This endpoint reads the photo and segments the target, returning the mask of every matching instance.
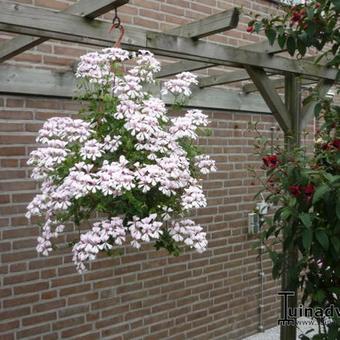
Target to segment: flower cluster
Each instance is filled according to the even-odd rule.
[[[211,159],[209,155],[200,155],[195,157],[195,164],[196,166],[202,174],[208,174],[208,173],[216,171],[215,161]]]
[[[140,248],[142,242],[155,241],[166,246],[169,251],[175,247],[169,245],[169,235],[173,243],[181,241],[200,252],[205,251],[207,244],[206,235],[198,225],[187,219],[174,223],[166,223],[172,218],[183,217],[189,210],[207,206],[207,202],[199,182],[200,176],[216,170],[215,163],[206,155],[200,154],[195,141],[198,137],[200,129],[209,123],[207,117],[199,110],[190,110],[182,117],[168,118],[165,102],[145,91],[145,84],[154,83],[154,74],[160,70],[160,64],[149,51],[142,50],[136,55],[120,49],[113,48],[91,53],[81,57],[76,76],[92,86],[85,86],[86,98],[90,103],[88,112],[83,115],[83,119],[74,119],[67,117],[49,119],[40,131],[37,140],[42,146],[31,153],[29,164],[33,166],[32,178],[42,181],[41,191],[28,206],[27,219],[35,215],[46,219],[38,240],[37,252],[47,256],[52,250],[52,239],[62,232],[65,224],[73,221],[77,225],[97,212],[107,215],[107,219],[94,223],[92,229],[82,235],[73,248],[73,260],[79,272],[83,272],[88,262],[94,260],[100,251],[110,251],[113,246],[122,245],[128,238],[133,247]],[[166,83],[163,93],[168,91],[175,95],[187,96],[191,94],[190,86],[197,83],[196,77],[190,73],[184,72]],[[134,59],[136,65],[123,72],[123,60]]]
[[[201,226],[195,224],[192,220],[187,219],[180,222],[173,223],[170,233],[171,236],[177,243],[182,241],[187,245],[195,249],[200,253],[204,252],[207,246],[206,233],[201,230],[203,230]]]
[[[309,183],[309,184],[305,186],[301,185],[295,185],[289,186],[289,191],[294,197],[298,197],[297,198],[302,196],[305,201],[309,202],[312,200],[315,190],[315,186],[311,183]]]
[[[279,159],[278,159],[277,155],[273,154],[274,155],[268,155],[262,158],[262,160],[266,168],[271,168],[273,169],[277,167],[279,163]]]
[[[178,74],[175,79],[172,79],[166,82],[165,81],[164,87],[161,92],[164,95],[170,93],[176,96],[184,95],[185,96],[189,96],[193,93],[192,92],[190,88],[193,85],[197,85],[198,83],[197,76],[189,72],[185,72]]]

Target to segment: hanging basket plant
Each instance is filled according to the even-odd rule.
[[[58,117],[49,119],[39,132],[37,140],[42,146],[31,153],[28,164],[33,166],[32,178],[41,182],[41,191],[28,206],[27,218],[37,215],[41,221],[42,232],[38,239],[37,252],[46,256],[53,250],[52,242],[63,230],[66,223],[72,222],[79,227],[82,222],[92,220],[96,216],[105,216],[93,222],[91,229],[81,235],[73,246],[73,260],[79,273],[86,270],[88,262],[94,260],[99,252],[111,253],[113,247],[129,242],[133,248],[140,248],[143,242],[154,242],[155,248],[166,248],[171,254],[178,255],[182,243],[200,252],[206,251],[207,243],[206,234],[201,226],[186,217],[190,210],[206,206],[206,199],[200,184],[201,176],[215,170],[215,162],[200,152],[196,141],[209,121],[200,110],[188,110],[184,116],[169,117],[165,103],[147,90],[155,82],[154,76],[160,69],[160,64],[150,52],[143,50],[133,54],[119,48],[108,48],[98,52],[92,52],[82,56],[76,73],[82,92],[80,99],[87,103],[87,108],[81,112],[81,119]],[[198,82],[195,75],[185,72],[164,83],[163,94],[170,93],[177,104],[192,94],[190,87]]]

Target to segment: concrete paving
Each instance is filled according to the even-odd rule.
[[[264,332],[258,333],[251,336],[243,339],[244,340],[279,340],[280,338],[280,327],[276,327],[269,329]],[[310,329],[311,329],[315,330],[307,335],[310,337],[313,335],[317,334],[317,330],[318,328],[316,322],[313,323],[313,321],[307,318],[298,318],[299,326],[297,334],[298,336],[305,333]]]

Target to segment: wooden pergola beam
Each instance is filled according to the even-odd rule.
[[[283,78],[279,78],[281,79],[272,79],[272,85],[273,85],[275,89],[280,89],[285,87],[285,79]],[[255,84],[251,83],[250,83],[243,86],[243,92],[246,93],[250,93],[258,91],[258,90]],[[302,79],[301,81],[301,85],[311,85],[316,83],[318,81],[314,80],[306,79]],[[248,79],[243,79],[246,80]]]
[[[269,77],[268,77],[263,69],[254,67],[246,66],[246,69],[250,77],[254,83],[256,85],[264,100],[267,104],[283,131],[288,132],[292,127],[290,116],[284,103],[279,95],[275,90]]]
[[[199,84],[200,88],[205,88],[209,87],[237,82],[249,79],[249,75],[247,71],[243,70],[236,70],[238,71],[233,71],[224,73],[220,75],[216,75],[202,78],[199,79]]]
[[[129,2],[129,0],[80,0],[73,5],[64,10],[63,13],[66,13],[76,15],[90,19],[93,19],[102,15],[113,9],[117,8]],[[0,44],[0,63],[5,61],[48,40],[48,38],[38,38],[35,36],[19,36],[7,41]]]
[[[191,64],[187,60],[185,63],[181,62],[177,62],[172,64],[166,65],[156,77],[161,78],[174,75],[175,74],[186,71],[193,71],[213,67],[217,65],[215,64],[200,62],[192,62]],[[274,45],[270,45],[266,40],[261,42],[247,45],[239,47],[239,49],[243,49],[272,54],[278,53],[283,51],[280,46],[276,42]],[[229,78],[227,77],[232,75],[227,73],[219,76],[214,76],[202,78],[200,84],[201,87],[206,87],[228,83],[229,83]],[[233,82],[241,81],[245,74],[247,74],[247,79],[249,79],[249,75],[242,70],[240,71],[235,71],[234,78]]]
[[[161,55],[166,55],[166,51],[171,51],[172,54],[178,54],[178,57],[183,59],[196,60],[200,59],[203,62],[209,62],[222,65],[229,65],[232,63],[238,66],[244,65],[264,68],[280,73],[284,72],[298,74],[308,77],[315,77],[332,80],[335,80],[337,76],[337,69],[322,66],[307,62],[302,62],[298,60],[290,59],[279,56],[271,56],[267,54],[254,51],[246,50],[234,47],[221,45],[204,41],[194,41],[191,39],[178,37],[162,33],[150,32],[147,37],[147,45],[146,47]]]
[[[237,27],[239,19],[239,11],[236,7],[207,17],[184,25],[172,29],[167,33],[187,38],[198,39],[211,35],[229,30]]]
[[[65,98],[74,98],[77,94],[76,80],[73,72],[58,72],[49,70],[37,69],[32,70],[32,68],[2,65],[0,68],[0,93],[10,95],[32,95],[48,97]],[[216,89],[212,88],[202,90],[197,87],[193,89],[193,94],[186,106],[191,107],[199,107],[203,109],[233,111],[237,111],[262,114],[270,114],[270,110],[259,94],[247,95],[234,91],[226,91],[223,89]],[[167,104],[172,105],[174,99],[171,95],[161,97]],[[160,84],[151,89],[155,96],[160,96]]]
[[[228,84],[229,83],[242,81],[251,79],[247,75],[249,74],[242,70],[241,70],[239,71],[235,71],[231,73],[225,73],[220,75],[207,77],[200,80],[200,86],[201,88],[213,86],[218,85]],[[264,48],[265,53],[273,54],[278,53],[283,51],[275,41],[273,46],[269,45],[267,41],[263,42],[268,44],[270,48]],[[254,84],[247,84],[243,89],[245,93],[253,92],[258,90]],[[260,44],[252,44],[240,48],[240,49],[245,48],[249,50],[260,51],[262,50],[256,48],[258,45],[261,49]],[[309,57],[302,59],[302,61],[313,62],[316,58],[315,56]],[[281,88],[285,87],[284,79],[279,83],[277,88]],[[302,83],[311,84],[317,82],[312,80],[311,81],[305,79]],[[273,82],[274,84],[277,82]]]
[[[166,77],[175,75],[182,72],[187,72],[199,70],[204,69],[215,66],[215,65],[210,63],[186,60],[181,60],[183,61],[176,62],[166,65],[162,66],[162,67],[161,71],[157,73],[156,77],[159,78],[164,78]]]
[[[238,67],[245,65],[266,68],[278,72],[284,72],[298,74],[308,77],[317,77],[332,80],[336,80],[337,70],[309,63],[277,56],[270,56],[264,53],[256,52],[199,40],[195,41],[189,38],[184,38],[162,33],[148,32],[138,29],[128,28],[123,41],[123,47],[134,49],[141,47],[147,48],[160,55],[175,57],[182,59],[225,65],[234,64]],[[63,13],[55,13],[51,11],[19,5],[5,3],[1,5],[0,20],[0,30],[39,36],[65,41],[69,41],[98,46],[111,46],[114,39],[109,31],[111,24],[95,20],[89,21],[77,16]]]

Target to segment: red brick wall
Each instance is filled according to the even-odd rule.
[[[59,339],[63,338],[82,339],[102,339],[106,338],[129,339],[242,339],[258,330],[258,300],[260,289],[258,254],[252,247],[256,239],[247,235],[247,214],[254,206],[254,195],[257,190],[247,168],[259,165],[253,154],[253,132],[248,131],[248,122],[260,121],[259,128],[268,132],[273,123],[272,117],[228,112],[209,112],[212,122],[212,135],[200,141],[208,153],[217,160],[218,172],[209,176],[204,183],[208,198],[208,207],[197,212],[197,221],[206,227],[209,237],[209,250],[201,255],[188,251],[178,258],[169,257],[163,252],[157,252],[150,246],[139,252],[126,246],[123,256],[115,259],[103,257],[94,263],[90,271],[83,276],[77,274],[71,261],[71,248],[57,250],[49,258],[39,258],[35,250],[38,228],[28,224],[24,216],[26,206],[39,188],[30,178],[30,170],[26,164],[28,154],[35,146],[35,138],[37,131],[48,117],[73,114],[77,112],[77,104],[71,101],[35,97],[0,96],[0,298],[0,339]],[[123,22],[157,30],[161,30],[238,5],[243,5],[257,11],[267,11],[268,1],[166,0],[130,0],[131,5],[119,9]],[[84,50],[80,46],[55,42],[47,42],[6,63],[37,67],[68,68]],[[278,315],[277,285],[270,278],[271,265],[267,258],[264,264],[266,273],[264,322],[266,327],[273,326]],[[239,29],[212,38],[216,41],[238,45],[257,40],[244,33],[246,20],[242,19]],[[19,2],[61,10],[73,1],[41,0],[23,0]],[[73,232],[69,231],[60,242],[71,241]],[[2,38],[9,38],[3,33]]]

